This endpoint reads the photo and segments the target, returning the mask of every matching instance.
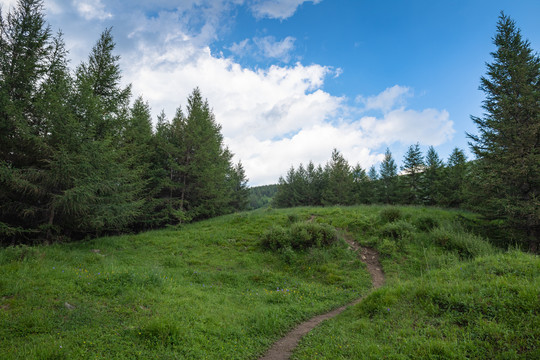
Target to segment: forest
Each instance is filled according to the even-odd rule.
[[[24,0],[0,20],[0,236],[1,244],[27,243],[70,239],[158,228],[221,215],[246,208],[248,194],[247,181],[242,164],[232,162],[233,155],[224,144],[221,129],[200,90],[194,89],[183,110],[180,105],[171,121],[162,113],[157,120],[157,127],[153,128],[149,104],[140,96],[133,101],[130,86],[122,87],[119,60],[110,28],[104,30],[86,60],[71,71],[62,33],[54,34],[45,20],[42,2],[37,0]]]
[[[221,127],[199,88],[194,89],[184,107],[180,106],[170,121],[162,111],[153,127],[150,104],[141,97],[133,99],[130,86],[121,86],[122,75],[111,29],[105,29],[85,60],[72,71],[62,32],[55,33],[46,22],[42,0],[24,0],[0,19],[0,235],[2,244],[46,242],[146,230],[181,224],[269,204],[279,207],[308,205],[399,204],[465,208],[481,213],[489,225],[503,235],[505,244],[519,244],[534,252],[538,251],[540,186],[540,59],[510,17],[501,14],[494,43],[498,47],[479,88],[485,93],[483,117],[471,117],[478,129],[477,133],[467,135],[474,159],[467,161],[464,150],[456,148],[445,163],[431,146],[424,157],[418,143],[410,146],[399,169],[388,147],[379,168],[364,169],[358,164],[353,168],[336,148],[327,165],[300,164],[279,179],[278,187],[259,188],[250,192],[242,162],[232,163],[233,155],[224,143]]]

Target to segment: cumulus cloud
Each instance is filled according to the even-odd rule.
[[[93,1],[88,9],[67,6],[73,4],[83,4],[83,0],[48,0],[66,11],[79,11],[87,21],[104,20],[115,14],[114,30],[118,37],[124,81],[132,84],[134,96],[141,95],[150,102],[155,117],[163,108],[170,119],[179,105],[185,106],[187,96],[198,86],[213,108],[217,121],[221,124],[225,142],[244,166],[251,185],[274,183],[292,166],[312,160],[318,164],[323,164],[329,159],[333,148],[339,149],[351,164],[360,163],[365,169],[380,161],[385,147],[397,143],[408,145],[418,142],[424,145],[437,145],[449,140],[454,132],[449,113],[438,109],[412,109],[407,106],[407,99],[414,96],[413,90],[405,86],[395,85],[375,95],[359,96],[356,103],[342,96],[336,96],[324,90],[325,80],[341,75],[341,69],[315,64],[290,63],[294,52],[295,39],[291,37],[279,39],[269,36],[244,40],[231,46],[231,52],[241,56],[242,52],[258,54],[267,58],[282,61],[263,68],[246,68],[233,59],[211,51],[211,46],[234,19],[231,9],[240,4],[249,5],[256,16],[281,19],[291,16],[304,1],[198,0],[175,1],[171,0],[156,0],[157,12],[145,1],[133,0],[134,10],[127,11],[116,3]],[[95,39],[95,34],[65,29],[71,49],[84,47],[86,55]],[[9,0],[0,0],[3,5]],[[79,23],[85,21],[77,17]]]
[[[393,109],[397,106],[402,106],[405,104],[406,98],[412,96],[412,92],[410,88],[398,85],[394,85],[394,86],[386,89],[379,94],[374,96],[370,96],[365,99],[362,95],[357,97],[356,101],[365,104],[365,110],[380,110],[385,113]]]
[[[297,8],[305,2],[310,2],[314,4],[318,3],[323,0],[253,0],[251,3],[251,9],[253,13],[256,17],[261,18],[286,19],[290,17],[295,13]]]
[[[87,20],[93,20],[95,19],[100,20],[104,20],[112,18],[113,16],[111,13],[105,10],[105,6],[102,4],[101,0],[74,0],[73,3],[74,6],[77,10],[80,15]]]

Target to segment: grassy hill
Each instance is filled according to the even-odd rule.
[[[438,357],[530,357],[539,347],[540,301],[540,262],[537,257],[516,251],[504,252],[465,230],[462,219],[474,219],[474,214],[426,208],[359,207],[303,208],[280,210],[269,209],[231,215],[172,229],[65,244],[31,247],[23,246],[0,249],[0,354],[7,359],[60,359],[64,358],[143,359],[256,359],[277,339],[299,322],[368,294],[363,302],[323,325],[304,339],[294,356],[299,359],[323,358]],[[308,221],[339,229],[340,239],[329,245],[296,250],[286,245],[269,250],[262,246],[276,228],[286,231],[300,230]],[[379,250],[387,279],[385,287],[370,294],[370,278],[364,265],[349,248],[343,235]]]

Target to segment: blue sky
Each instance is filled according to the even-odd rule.
[[[449,0],[445,1],[409,0],[156,0],[152,1],[66,0],[45,0],[47,18],[54,31],[62,28],[74,67],[84,61],[102,30],[112,25],[125,83],[132,83],[134,96],[142,95],[150,104],[155,115],[164,109],[170,119],[178,106],[185,106],[186,98],[195,86],[199,86],[213,108],[217,121],[222,124],[226,144],[244,165],[251,185],[275,183],[288,168],[310,160],[323,164],[328,160],[333,148],[340,150],[353,166],[357,161],[365,169],[378,164],[388,146],[399,164],[409,145],[419,142],[424,151],[432,144],[444,159],[455,146],[468,151],[466,132],[476,132],[469,115],[482,115],[481,103],[484,97],[478,86],[493,48],[492,42],[500,10],[514,19],[535,50],[540,50],[540,0]],[[4,11],[17,1],[0,0]]]

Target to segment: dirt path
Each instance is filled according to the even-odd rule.
[[[340,307],[329,312],[310,319],[300,324],[281,339],[274,344],[260,360],[284,360],[288,359],[302,337],[312,330],[323,321],[334,317],[338,315],[350,306],[358,303],[364,298],[359,298],[344,306]],[[374,249],[361,247],[352,240],[345,237],[346,241],[350,245],[351,249],[358,253],[362,261],[366,264],[372,279],[373,288],[377,288],[383,285],[384,281],[384,274],[378,259],[378,254]]]

